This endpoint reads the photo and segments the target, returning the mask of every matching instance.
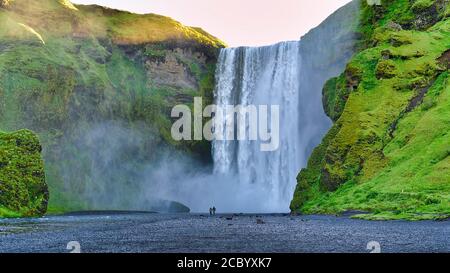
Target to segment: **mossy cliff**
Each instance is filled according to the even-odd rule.
[[[164,147],[189,153],[198,160],[210,162],[210,145],[206,142],[174,142],[170,136],[171,121],[170,110],[176,104],[192,104],[194,96],[202,96],[208,100],[212,100],[215,66],[218,50],[225,45],[219,40],[200,29],[185,26],[169,18],[153,14],[141,15],[95,6],[76,6],[65,0],[3,0],[0,4],[0,130],[9,131],[28,128],[36,132],[42,141],[47,179],[51,193],[50,207],[57,210],[73,209],[98,208],[97,204],[108,204],[116,196],[141,191],[137,184],[142,180],[142,169],[161,155]],[[127,204],[116,204],[125,208]]]
[[[298,174],[298,183],[291,206],[292,212],[337,214],[350,210],[370,212],[356,216],[368,219],[427,219],[444,218],[450,216],[450,122],[450,76],[449,72],[450,54],[450,6],[447,0],[426,1],[422,0],[386,0],[379,6],[369,6],[366,1],[361,1],[361,18],[359,26],[355,30],[360,38],[357,44],[358,51],[352,58],[341,75],[328,81],[323,88],[323,102],[325,111],[334,122],[333,126],[311,156],[307,167]]]
[[[41,216],[46,212],[49,195],[47,185],[45,182],[44,167],[43,161],[41,157],[41,146],[37,137],[33,132],[26,130],[21,130],[13,133],[4,133],[0,132],[0,217],[37,216]]]

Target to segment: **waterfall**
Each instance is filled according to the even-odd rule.
[[[234,179],[228,181],[234,183],[233,187],[246,189],[253,188],[265,196],[261,196],[262,206],[268,210],[279,211],[287,211],[296,183],[296,177],[300,169],[306,165],[308,146],[312,138],[319,137],[317,130],[311,130],[310,121],[317,121],[317,118],[300,109],[310,109],[312,105],[320,109],[320,94],[308,94],[307,90],[302,90],[301,83],[302,66],[299,42],[283,42],[275,45],[262,47],[244,47],[223,49],[220,53],[216,76],[215,104],[224,107],[228,105],[270,105],[279,105],[280,113],[280,142],[278,150],[271,152],[260,151],[258,141],[245,140],[239,141],[214,140],[213,147],[214,171],[216,175],[235,175]]]
[[[359,1],[355,0],[338,10],[321,24],[297,41],[285,42],[263,47],[243,47],[222,49],[219,56],[216,72],[216,87],[214,93],[214,104],[220,106],[279,105],[279,138],[279,148],[271,152],[265,152],[260,150],[260,141],[245,140],[235,141],[216,140],[212,141],[213,172],[203,170],[188,160],[168,160],[157,179],[160,185],[151,189],[152,194],[156,192],[167,200],[177,200],[188,206],[195,212],[203,212],[214,205],[221,212],[288,212],[296,184],[296,176],[305,165],[314,147],[318,145],[333,123],[324,113],[322,102],[322,88],[327,80],[343,72],[346,64],[353,54],[357,37],[354,32],[359,18]],[[223,129],[219,127],[215,129],[221,134]]]

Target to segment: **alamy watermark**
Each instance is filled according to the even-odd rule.
[[[201,97],[194,97],[193,115],[190,107],[186,105],[176,105],[171,112],[171,117],[178,119],[172,124],[171,134],[172,138],[177,141],[188,140],[206,140],[211,141],[215,140],[224,141],[242,141],[247,140],[260,142],[260,150],[264,152],[276,151],[279,147],[280,115],[279,105],[225,105],[221,106],[215,105],[209,105],[203,108],[203,101]],[[205,119],[209,119],[204,125],[203,123]]]
[[[71,253],[81,253],[81,244],[77,241],[71,241],[67,243],[66,249],[71,251],[69,252]]]
[[[370,241],[367,243],[366,250],[371,251],[368,253],[381,253],[381,244],[377,241]],[[66,249],[71,251],[69,252],[71,253],[81,253],[81,245],[79,241],[71,241],[67,243]]]
[[[369,252],[371,253],[381,253],[381,244],[377,241],[371,241],[367,243],[367,245],[366,249],[371,251]]]

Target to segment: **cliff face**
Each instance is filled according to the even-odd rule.
[[[301,62],[300,87],[302,91],[301,99],[309,99],[310,103],[301,109],[299,109],[302,123],[306,125],[305,130],[302,134],[314,136],[312,141],[306,145],[308,155],[319,144],[321,139],[331,127],[332,123],[322,109],[322,98],[321,91],[324,85],[329,78],[339,75],[344,69],[347,63],[355,52],[358,39],[358,35],[356,31],[359,20],[360,1],[353,1],[341,8],[331,15],[317,27],[313,29],[301,38],[300,44]],[[314,118],[305,119],[305,117],[309,116]]]
[[[360,9],[361,21],[357,30],[360,37],[358,53],[354,55],[341,75],[328,81],[323,90],[324,109],[335,123],[321,143],[313,152],[307,168],[301,171],[297,179],[298,183],[291,207],[293,211],[308,213],[338,213],[348,210],[363,210],[371,213],[360,217],[378,219],[404,218],[409,219],[424,219],[446,217],[450,214],[450,171],[449,150],[450,136],[449,71],[448,58],[450,47],[449,1],[407,0],[382,1],[382,6],[369,6],[364,0]]]
[[[169,18],[153,14],[141,15],[94,6],[75,6],[68,1],[48,0],[29,1],[16,0],[1,2],[0,11],[0,129],[8,132],[27,127],[38,133],[42,140],[47,178],[52,193],[51,206],[64,209],[69,205],[78,209],[94,207],[113,198],[122,195],[125,190],[131,194],[139,192],[140,170],[163,154],[163,148],[186,151],[199,160],[210,161],[210,145],[205,142],[175,143],[170,136],[171,121],[170,110],[176,104],[191,104],[195,95],[211,100],[214,83],[215,64],[219,48],[224,46],[222,42],[198,28],[187,27]],[[110,195],[100,196],[107,191]],[[116,204],[123,207],[128,204]]]
[[[0,132],[0,217],[29,216],[41,216],[46,212],[49,195],[44,173],[44,165],[41,156],[41,152],[42,148],[36,135],[28,130],[22,130],[12,133],[4,133]]]

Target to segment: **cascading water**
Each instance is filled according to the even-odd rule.
[[[286,42],[264,47],[246,47],[222,49],[218,61],[216,75],[215,104],[219,106],[279,105],[279,148],[271,152],[260,151],[260,141],[244,140],[216,140],[212,143],[214,166],[213,174],[209,169],[203,170],[188,160],[176,160],[170,159],[159,167],[152,188],[148,187],[149,195],[156,195],[167,200],[177,200],[190,207],[193,212],[203,212],[214,205],[221,212],[288,212],[296,182],[296,177],[302,167],[306,166],[307,160],[313,149],[319,144],[331,125],[331,121],[324,113],[322,102],[322,88],[327,80],[340,74],[353,53],[356,39],[354,30],[359,18],[359,1],[353,1],[329,17],[320,25],[304,36],[300,41]]]
[[[320,94],[307,94],[301,87],[302,66],[299,42],[283,42],[272,46],[260,47],[246,47],[223,49],[220,54],[216,76],[217,84],[215,92],[215,104],[224,108],[228,105],[269,105],[279,105],[280,117],[279,131],[280,141],[278,150],[271,152],[260,151],[259,141],[244,140],[238,141],[217,140],[213,142],[214,171],[216,175],[235,175],[235,179],[230,179],[228,183],[234,183],[233,187],[238,189],[236,195],[240,194],[240,189],[247,189],[252,188],[260,194],[264,194],[260,200],[260,208],[265,211],[287,211],[296,183],[296,177],[300,169],[305,165],[307,157],[307,146],[311,142],[310,138],[318,137],[317,132],[313,130],[306,134],[301,131],[309,129],[309,122],[317,119],[300,110],[310,108],[310,103],[320,108]]]

